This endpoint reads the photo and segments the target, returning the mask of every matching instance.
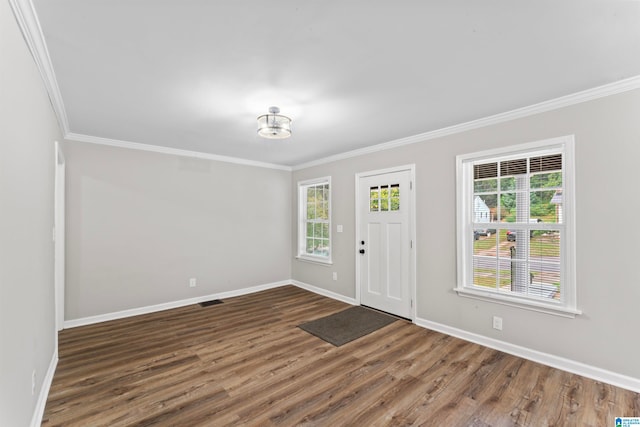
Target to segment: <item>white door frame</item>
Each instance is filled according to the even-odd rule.
[[[57,342],[57,332],[63,329],[64,321],[65,283],[65,193],[66,171],[66,164],[64,154],[61,146],[58,141],[55,141],[55,168],[54,191],[54,230],[53,234],[54,242],[54,288],[55,312],[56,344]]]
[[[416,254],[417,250],[416,235],[416,225],[415,168],[415,164],[407,165],[356,173],[355,178],[355,243],[354,247],[356,283],[355,299],[357,304],[361,305],[361,276],[360,272],[361,264],[361,258],[358,250],[360,247],[359,243],[361,239],[360,233],[361,215],[360,208],[361,204],[360,187],[360,180],[361,178],[397,172],[410,171],[410,185],[409,198],[410,202],[409,219],[409,233],[411,244],[409,266],[409,281],[411,300],[411,320],[416,319]]]

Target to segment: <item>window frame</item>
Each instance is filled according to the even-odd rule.
[[[317,263],[332,265],[332,243],[333,237],[331,216],[332,218],[332,197],[331,176],[326,176],[302,181],[298,181],[298,225],[297,252],[296,259]],[[328,207],[328,218],[327,222],[329,231],[328,256],[315,255],[306,253],[307,211],[307,189],[311,186],[328,185],[329,190]]]
[[[575,169],[574,135],[560,137],[466,154],[456,156],[457,220],[457,282],[454,291],[460,296],[482,300],[565,317],[574,317],[582,312],[577,308],[577,292],[575,266]],[[563,170],[563,214],[562,224],[553,224],[561,229],[560,255],[561,301],[546,301],[521,295],[504,293],[490,288],[485,289],[473,284],[473,264],[474,230],[473,214],[474,196],[473,165],[481,162],[502,161],[524,157],[532,157],[562,152]],[[525,224],[525,229],[534,227]]]

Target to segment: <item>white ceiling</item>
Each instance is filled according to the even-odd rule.
[[[545,101],[605,84],[640,75],[640,1],[382,1],[278,0],[273,2],[252,0],[34,0],[68,120],[68,128],[72,133],[286,165],[292,165],[447,127]],[[256,118],[274,104],[293,119],[293,136],[286,140],[266,140],[256,136]]]

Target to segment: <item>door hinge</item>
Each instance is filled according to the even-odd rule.
[[[411,239],[410,241],[410,247],[412,250],[413,247],[413,243]]]
[[[410,303],[411,308],[413,308],[413,298],[412,300],[411,298]]]
[[[412,190],[412,181],[410,181],[410,190]]]

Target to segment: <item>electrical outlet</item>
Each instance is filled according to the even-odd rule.
[[[32,383],[31,387],[32,395],[35,395],[36,387],[36,372],[35,368],[32,372]]]
[[[189,287],[196,287],[196,278],[190,278],[189,281]]]
[[[337,281],[338,279],[338,274],[337,272],[333,272],[332,277],[334,281]]]
[[[497,330],[502,330],[503,324],[503,320],[501,317],[495,316],[493,318],[493,328]]]

